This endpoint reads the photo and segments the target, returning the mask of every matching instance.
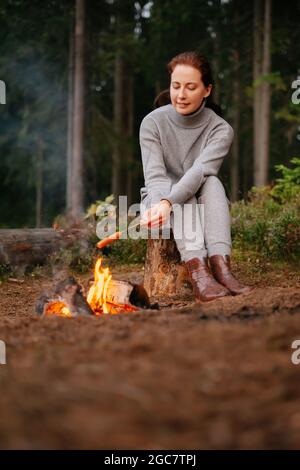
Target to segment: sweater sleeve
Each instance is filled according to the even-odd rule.
[[[178,182],[173,185],[171,191],[165,198],[169,200],[172,204],[176,203],[180,204],[183,203],[194,195],[203,183],[206,176],[217,175],[222,164],[224,158],[227,154],[230,148],[233,139],[234,133],[233,129],[227,122],[223,120],[211,132],[208,139],[207,145],[196,159],[193,164],[181,178]]]
[[[163,156],[163,151],[157,126],[154,120],[147,116],[142,122],[140,128],[140,143],[145,184],[148,194],[150,198],[151,204],[156,204],[170,192],[172,184],[170,179],[167,175],[167,172]]]

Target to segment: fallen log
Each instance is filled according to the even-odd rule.
[[[60,248],[70,246],[76,240],[83,236],[83,230],[76,229],[76,230],[65,231],[63,230],[57,231],[51,228],[44,228],[40,229],[0,229],[0,264],[11,266],[13,268],[19,268],[44,264],[47,262],[48,257]]]

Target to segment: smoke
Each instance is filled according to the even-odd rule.
[[[1,186],[0,190],[5,200],[4,204],[0,204],[1,224],[9,226],[34,225],[35,217],[35,206],[37,179],[37,168],[39,163],[42,169],[43,224],[47,225],[51,223],[55,215],[63,210],[65,205],[65,185],[67,114],[67,86],[66,71],[47,58],[42,48],[35,48],[30,45],[19,45],[18,49],[2,55],[0,65],[0,76],[5,78],[6,88],[6,105],[1,109],[0,122],[1,133],[0,140],[0,149],[2,157],[0,164]],[[8,209],[14,206],[13,217]]]

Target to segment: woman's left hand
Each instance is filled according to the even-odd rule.
[[[141,225],[146,225],[152,228],[158,227],[164,224],[169,220],[172,208],[171,203],[167,200],[163,200],[151,208],[145,211],[141,220]]]

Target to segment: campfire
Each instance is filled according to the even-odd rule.
[[[102,258],[100,257],[95,264],[94,273],[94,277],[92,282],[86,290],[78,283],[74,277],[68,276],[56,283],[52,290],[42,294],[38,300],[36,307],[36,313],[39,315],[48,316],[55,315],[65,317],[74,317],[86,315],[93,315],[114,314],[139,311],[142,308],[157,308],[157,305],[150,305],[148,294],[142,285],[134,284],[127,281],[114,280],[108,267],[102,267]]]

